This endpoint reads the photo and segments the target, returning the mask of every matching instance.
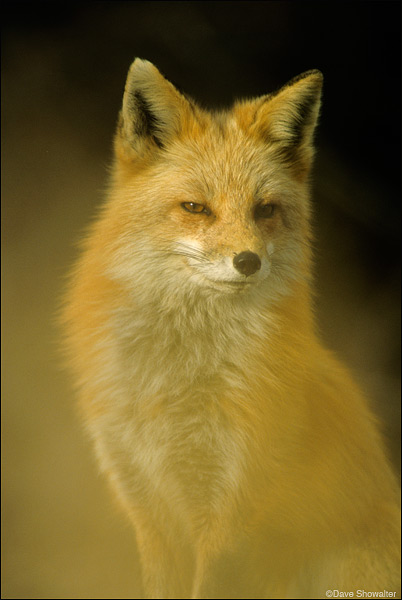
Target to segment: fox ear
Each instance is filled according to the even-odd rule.
[[[121,152],[128,158],[135,158],[166,146],[170,140],[180,132],[183,116],[189,109],[189,102],[169,81],[165,79],[154,65],[148,61],[137,58],[130,67],[126,83],[123,99],[123,104],[120,116],[116,142],[116,151],[121,157]]]
[[[279,152],[294,159],[297,153],[303,150],[308,154],[312,153],[312,140],[319,113],[323,76],[319,70],[310,70],[293,79],[278,91],[267,96],[257,110],[255,125],[268,143],[277,145]]]

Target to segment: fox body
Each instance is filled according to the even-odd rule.
[[[313,154],[313,135],[319,109],[322,78],[320,71],[307,71],[274,94],[236,103],[230,111],[209,114],[183,95],[148,61],[136,59],[129,70],[115,142],[115,159],[108,200],[86,240],[84,252],[74,271],[64,313],[70,353],[80,391],[80,404],[101,465],[135,528],[146,594],[152,598],[322,598],[328,589],[397,592],[399,584],[398,491],[372,413],[346,369],[322,346],[316,334],[311,301],[311,272],[309,175]]]

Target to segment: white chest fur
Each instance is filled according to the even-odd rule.
[[[160,323],[151,328],[142,323],[139,314],[128,322],[119,315],[117,323],[119,344],[110,344],[108,367],[119,373],[114,389],[104,390],[108,404],[107,414],[98,418],[97,430],[103,433],[96,436],[99,453],[106,468],[122,473],[125,489],[132,487],[134,496],[138,480],[148,493],[165,499],[178,517],[194,513],[198,506],[224,505],[228,497],[235,497],[241,481],[247,442],[242,431],[228,418],[224,405],[235,389],[238,396],[248,398],[247,382],[241,367],[249,351],[251,331],[245,326],[239,327],[237,343],[233,343],[233,323],[229,331],[205,328],[196,335],[192,332],[186,336],[173,327],[160,328]]]

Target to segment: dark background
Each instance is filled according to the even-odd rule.
[[[400,78],[401,68],[400,3],[385,0],[368,2],[279,1],[255,2],[2,2],[2,139],[3,355],[3,598],[133,598],[141,595],[134,537],[127,522],[113,507],[104,482],[97,474],[91,450],[75,414],[71,381],[60,365],[55,314],[61,298],[65,276],[77,253],[75,244],[104,195],[111,154],[111,143],[128,68],[135,55],[151,60],[172,81],[207,107],[227,106],[236,98],[268,93],[305,69],[320,68],[325,78],[322,116],[317,136],[318,153],[315,170],[314,199],[316,240],[317,317],[322,337],[353,369],[381,420],[390,455],[398,471],[400,428],[399,397],[400,383]]]

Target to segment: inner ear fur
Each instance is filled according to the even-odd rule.
[[[253,130],[269,143],[275,144],[289,151],[312,145],[312,139],[317,122],[320,108],[323,77],[321,72],[317,70],[310,70],[293,79],[277,91],[259,100],[254,119]]]
[[[129,158],[140,157],[167,146],[172,139],[180,134],[185,119],[191,112],[190,102],[163,76],[153,64],[148,61],[136,58],[129,69],[123,97],[123,103],[119,118],[118,129],[116,139],[116,151],[119,156]]]

